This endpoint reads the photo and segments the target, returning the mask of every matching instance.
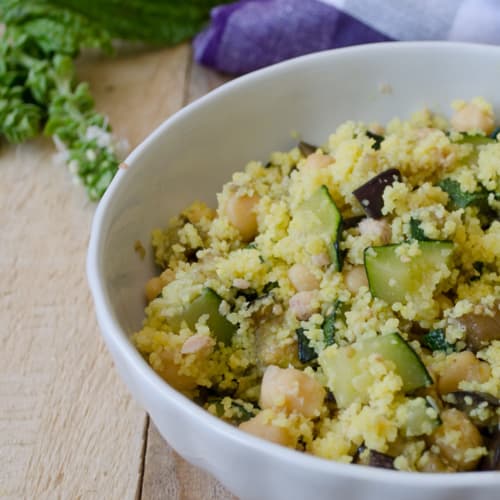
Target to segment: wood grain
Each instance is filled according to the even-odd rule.
[[[0,158],[0,225],[1,229],[0,274],[0,402],[0,498],[135,499],[140,493],[146,415],[131,399],[117,376],[98,332],[85,275],[85,259],[90,225],[95,206],[87,201],[82,188],[73,185],[67,170],[52,163],[53,147],[48,141],[41,140],[17,147],[2,146]],[[121,54],[113,61],[96,58],[81,63],[80,74],[90,81],[99,108],[109,113],[116,132],[127,136],[132,145],[136,144],[159,123],[182,105],[186,88],[186,74],[190,54],[187,45],[175,49]]]
[[[236,500],[236,498],[211,476],[207,473],[193,466],[181,458],[172,448],[167,445],[152,422],[149,427],[144,472],[142,494],[142,500]]]

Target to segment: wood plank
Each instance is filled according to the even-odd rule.
[[[193,466],[183,459],[165,442],[152,422],[149,427],[143,482],[142,500],[237,500],[234,496],[230,493],[216,480],[209,474]]]
[[[87,201],[84,190],[73,185],[68,170],[52,163],[53,147],[47,140],[38,140],[19,147],[2,147],[0,158],[0,226],[2,230],[0,260],[0,341],[2,345],[0,352],[0,497],[8,499],[30,498],[135,499],[140,485],[146,418],[143,411],[133,402],[117,376],[98,332],[85,274],[85,259],[90,225],[95,205]],[[132,145],[136,144],[157,124],[182,105],[189,48],[182,46],[175,49],[121,54],[113,61],[93,58],[92,64],[82,61],[80,74],[90,81],[98,108],[107,111],[118,133],[127,135]]]
[[[164,441],[151,421],[148,430],[142,492],[142,500],[236,500],[234,496],[229,492],[209,474],[193,466],[183,459],[169,446]],[[192,63],[190,67],[188,83],[185,98],[185,105],[193,101],[228,81],[230,77],[218,73],[202,66]]]

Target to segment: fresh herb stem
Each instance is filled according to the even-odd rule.
[[[221,1],[215,0],[192,0],[184,2],[169,0],[131,0],[126,3],[116,0],[0,0],[0,22],[6,26],[0,38],[0,134],[10,143],[22,143],[43,133],[52,137],[63,155],[70,170],[84,186],[91,201],[101,197],[118,169],[121,145],[113,137],[106,117],[97,112],[87,84],[76,82],[74,60],[83,48],[97,48],[107,53],[112,52],[111,42],[114,37],[151,43],[174,44],[193,36],[207,19],[210,8]]]

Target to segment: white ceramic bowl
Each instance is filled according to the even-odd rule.
[[[196,198],[214,203],[216,193],[233,172],[242,168],[251,159],[266,159],[271,151],[290,148],[295,142],[290,133],[297,130],[305,141],[322,144],[337,125],[348,119],[384,122],[395,116],[406,118],[411,112],[426,107],[448,113],[451,100],[481,95],[491,101],[500,117],[500,48],[463,44],[430,42],[426,43],[391,43],[362,46],[314,54],[285,62],[232,81],[183,109],[164,123],[127,158],[129,168],[118,173],[99,205],[93,222],[88,259],[88,276],[102,333],[122,378],[135,398],[150,415],[164,438],[188,461],[209,471],[240,498],[262,500],[342,499],[469,500],[492,500],[500,495],[500,473],[417,474],[335,463],[272,444],[246,434],[215,418],[166,384],[147,364],[129,341],[129,335],[140,327],[143,316],[143,284],[153,273],[151,250],[143,262],[132,249],[137,239],[148,246],[151,229],[164,225],[168,219]]]

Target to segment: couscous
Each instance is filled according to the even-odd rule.
[[[155,259],[162,272],[146,284],[147,308],[143,328],[132,336],[136,346],[158,375],[213,414],[251,434],[326,459],[409,471],[442,472],[500,469],[500,219],[500,147],[492,107],[480,97],[469,102],[455,101],[451,121],[426,109],[404,121],[394,119],[385,125],[344,122],[320,148],[303,142],[290,151],[272,153],[268,163],[253,161],[224,185],[215,210],[198,201],[151,235]]]

